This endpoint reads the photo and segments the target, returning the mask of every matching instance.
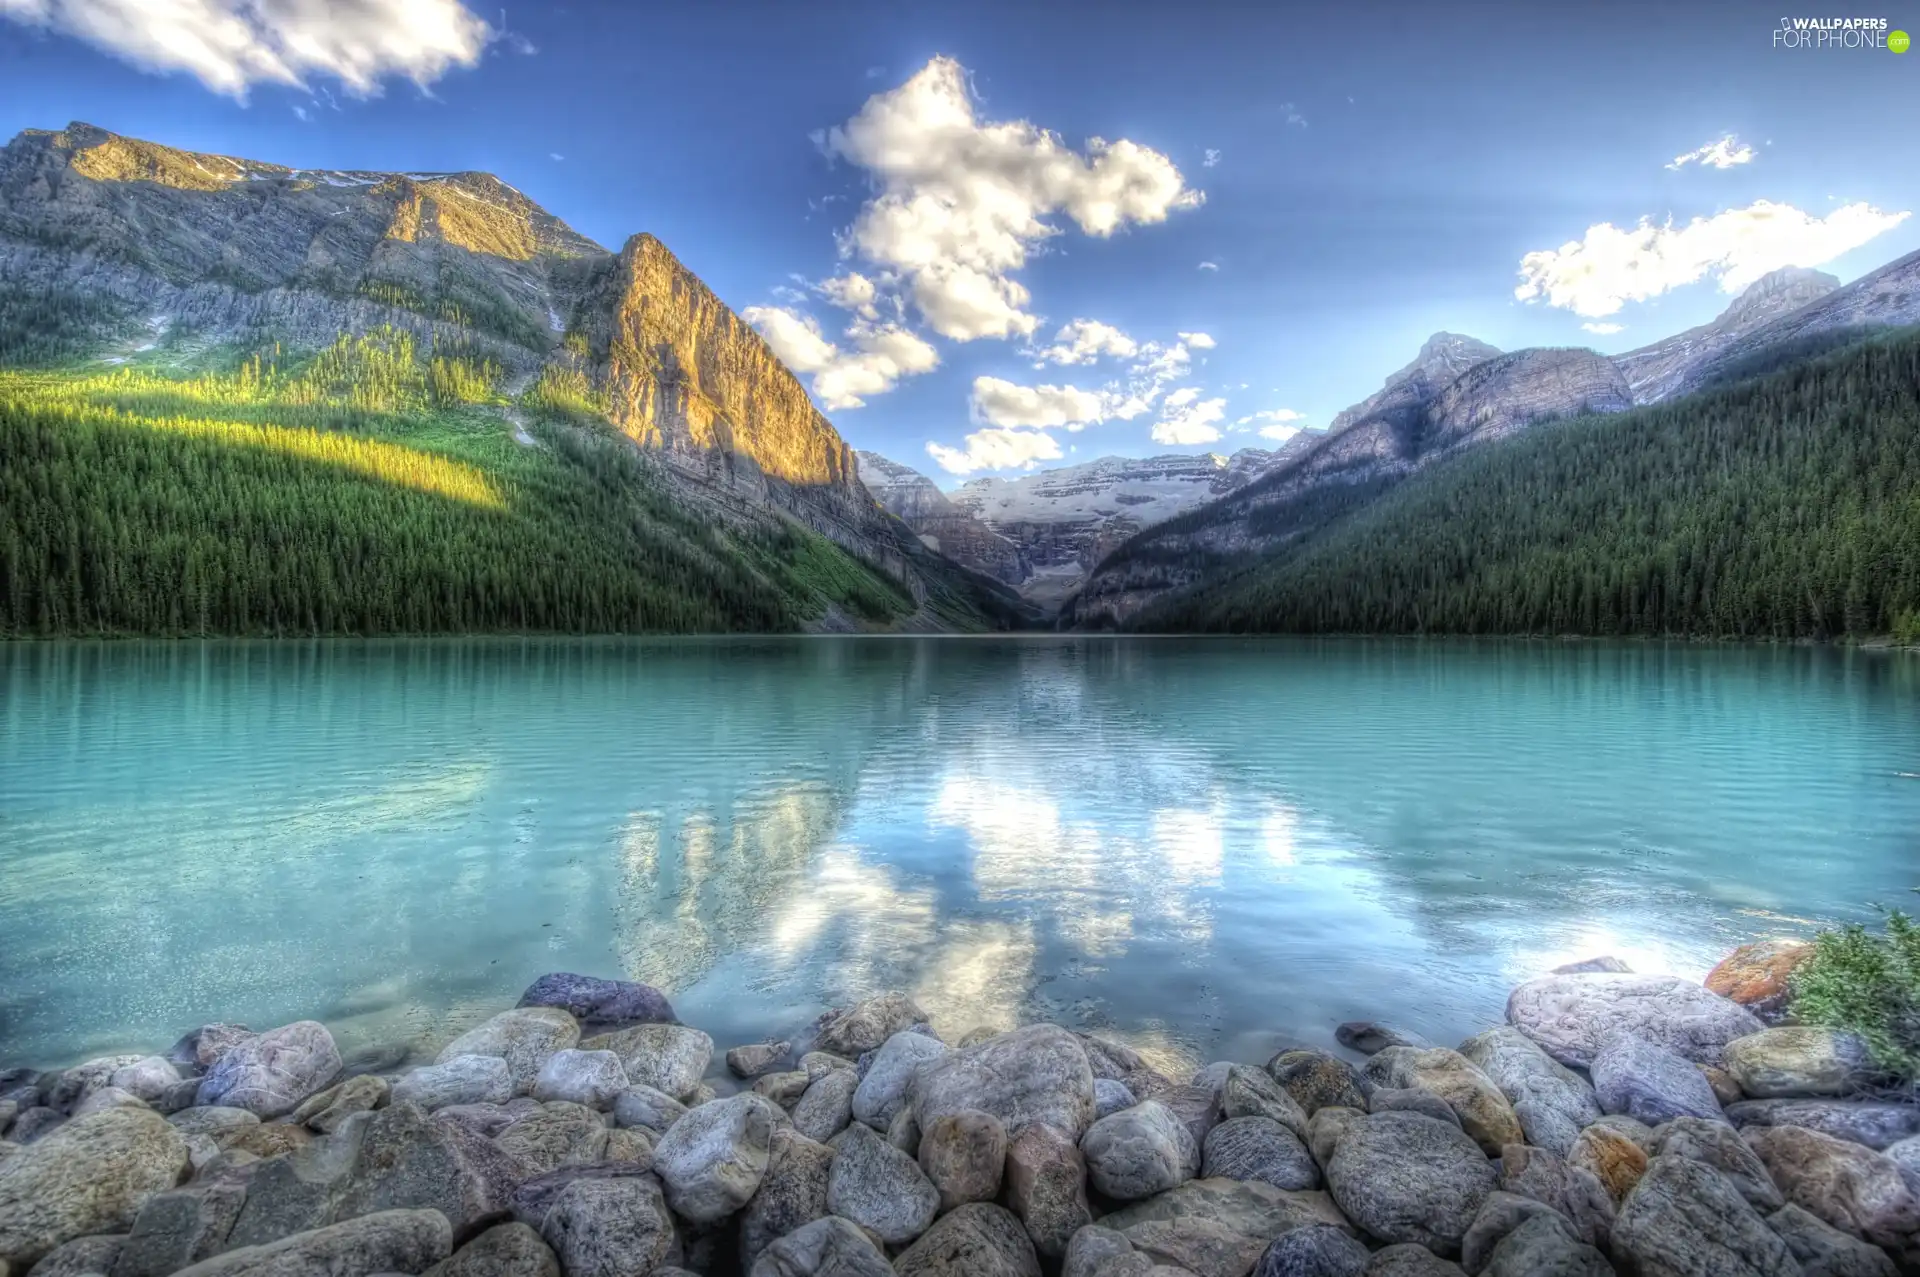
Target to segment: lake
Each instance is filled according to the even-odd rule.
[[[1870,918],[1920,884],[1920,656],[1859,650],[1661,644],[1029,637],[11,644],[0,646],[0,1064],[56,1066],[117,1049],[157,1050],[202,1021],[323,1019],[348,1048],[403,1040],[426,1047],[512,1001],[541,972],[568,970],[649,980],[723,1047],[797,1029],[825,1006],[891,987],[910,991],[946,1034],[1040,1019],[1114,1035],[1165,1059],[1261,1059],[1284,1043],[1328,1044],[1341,1019],[1383,1017],[1449,1043],[1499,1020],[1509,986],[1561,962],[1611,952],[1638,969],[1698,976],[1737,942]]]

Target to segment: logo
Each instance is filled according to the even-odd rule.
[[[1804,50],[1835,50],[1890,49],[1897,53],[1904,53],[1909,46],[1909,36],[1903,31],[1890,31],[1891,22],[1885,18],[1851,17],[1782,17],[1771,38],[1775,49]]]
[[[1887,37],[1887,47],[1897,54],[1902,54],[1908,51],[1910,44],[1910,37],[1906,31],[1893,31]]]

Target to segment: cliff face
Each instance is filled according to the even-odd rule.
[[[861,481],[883,509],[900,520],[931,549],[971,569],[1017,588],[1032,575],[1032,567],[1022,547],[991,529],[967,511],[957,507],[927,476],[875,453],[862,451],[856,454]]]

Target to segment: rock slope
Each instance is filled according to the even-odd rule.
[[[931,480],[917,471],[868,450],[856,453],[860,479],[881,507],[906,524],[925,545],[967,567],[1018,588],[1032,575],[1032,566],[1022,548],[952,502]]]
[[[1748,287],[1713,321],[1613,358],[1628,382],[1636,403],[1657,402],[1698,388],[1704,370],[1737,348],[1746,348],[1743,340],[1767,324],[1832,293],[1841,286],[1837,277],[1807,268],[1787,267],[1770,273]]]

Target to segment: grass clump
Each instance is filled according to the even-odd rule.
[[[1794,1018],[1802,1023],[1852,1031],[1865,1041],[1876,1065],[1908,1086],[1920,1079],[1920,924],[1901,910],[1890,910],[1880,934],[1857,924],[1819,934],[1814,940],[1814,953],[1799,966],[1792,978]]]

